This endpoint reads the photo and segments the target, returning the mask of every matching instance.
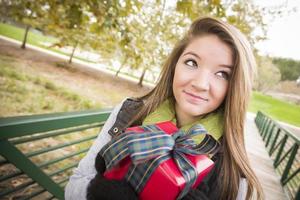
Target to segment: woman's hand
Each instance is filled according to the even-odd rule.
[[[209,199],[204,192],[203,192],[198,189],[194,189],[192,190],[185,196],[184,196],[182,200],[209,200]]]
[[[105,167],[105,162],[102,156],[98,153],[97,157],[96,158],[95,167],[97,171],[96,175],[90,182],[87,189],[87,200],[117,200],[121,199],[128,200],[133,200],[138,199],[137,195],[134,190],[129,184],[126,180],[109,180],[107,179],[102,175],[105,171],[106,165]]]

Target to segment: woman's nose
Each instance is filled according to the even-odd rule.
[[[209,73],[204,70],[203,70],[199,71],[200,72],[194,74],[192,82],[192,87],[194,87],[196,89],[201,90],[208,91],[210,87],[210,80]]]

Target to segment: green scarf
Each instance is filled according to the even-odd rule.
[[[222,136],[224,128],[224,122],[223,109],[218,109],[217,111],[210,113],[204,117],[200,117],[195,121],[189,124],[180,127],[180,129],[186,132],[191,127],[196,124],[200,124],[203,125],[210,135],[211,134],[217,141]],[[175,124],[177,124],[176,122],[175,111],[169,100],[167,99],[155,110],[146,117],[143,122],[143,125],[147,125],[165,121],[171,121]],[[195,143],[199,143],[203,140],[204,136],[200,135],[201,136],[194,137]]]

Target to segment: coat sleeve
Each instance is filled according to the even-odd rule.
[[[109,135],[108,131],[113,125],[116,120],[117,115],[121,107],[125,100],[115,107],[101,130],[97,138],[83,159],[79,163],[78,167],[73,170],[73,175],[71,175],[69,181],[66,186],[65,191],[65,200],[86,200],[86,193],[87,187],[90,181],[97,174],[96,170],[94,166],[96,156],[100,149],[111,140],[111,136]]]
[[[238,194],[236,200],[245,200],[246,198],[247,193],[248,189],[248,184],[246,179],[245,178],[241,178],[240,180]]]

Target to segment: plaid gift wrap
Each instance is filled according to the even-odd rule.
[[[194,141],[192,137],[202,134],[207,134],[206,130],[199,124],[195,125],[189,129],[186,133],[180,130],[171,122],[167,121],[158,124],[141,126],[129,128],[122,134],[114,138],[101,149],[100,153],[103,157],[106,163],[107,172],[103,175],[108,178],[125,178],[133,187],[141,199],[150,199],[149,194],[154,195],[155,199],[166,199],[166,195],[158,195],[157,190],[150,183],[157,170],[162,166],[169,168],[172,166],[171,175],[176,175],[176,180],[182,186],[179,191],[169,191],[168,199],[179,199],[186,195],[195,184],[200,174],[199,172],[205,171],[205,176],[213,166],[213,162],[205,155],[211,150],[198,145]],[[199,161],[203,162],[205,166],[197,167]],[[159,174],[155,176],[159,178],[163,175]],[[153,191],[146,190],[151,187]],[[166,170],[160,170],[163,174]],[[197,185],[201,182],[198,180]],[[164,174],[169,176],[171,174]],[[169,184],[167,182],[164,186]],[[159,181],[161,184],[163,181]]]

